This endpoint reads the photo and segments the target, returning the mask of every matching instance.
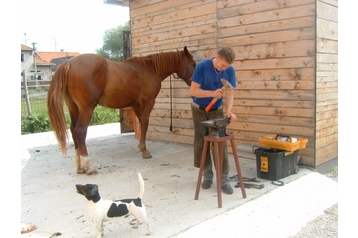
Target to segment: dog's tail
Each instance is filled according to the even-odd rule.
[[[140,186],[140,190],[139,195],[138,197],[142,199],[143,198],[144,190],[144,181],[140,172],[138,174],[138,178]]]

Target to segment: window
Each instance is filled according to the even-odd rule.
[[[24,62],[24,54],[21,54],[21,62]]]

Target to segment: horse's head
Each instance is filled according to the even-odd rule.
[[[183,60],[181,60],[180,66],[179,66],[177,74],[181,79],[185,81],[188,86],[192,85],[191,84],[191,77],[194,71],[196,64],[196,63],[193,59],[193,57],[189,52],[186,46],[185,46],[183,51],[182,52],[183,56]]]

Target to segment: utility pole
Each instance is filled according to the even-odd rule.
[[[53,38],[54,40],[55,48],[55,52],[57,52],[57,38]]]
[[[27,71],[23,70],[23,82],[25,94],[24,97],[25,95],[26,106],[27,104],[28,115],[31,115],[31,107],[29,97],[27,83],[27,79],[26,72]]]
[[[36,44],[38,44],[34,42],[32,43],[33,47],[33,56],[34,70],[35,72],[34,74],[36,86],[37,89],[37,72],[36,57]]]

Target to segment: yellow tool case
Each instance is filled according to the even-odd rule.
[[[263,146],[278,149],[289,151],[295,151],[306,147],[308,140],[303,138],[295,138],[288,135],[278,134],[271,134],[259,138],[259,142],[261,146]]]

